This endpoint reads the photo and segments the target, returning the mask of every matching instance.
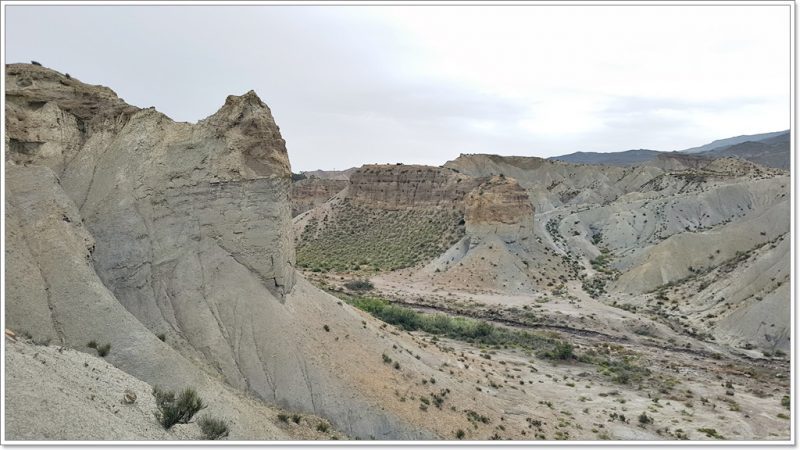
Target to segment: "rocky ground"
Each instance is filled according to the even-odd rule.
[[[362,297],[383,299],[409,311],[482,320],[496,326],[554,337],[574,345],[574,357],[554,361],[527,347],[478,344],[434,332],[413,331],[415,337],[457,357],[442,368],[501,401],[503,411],[491,416],[493,438],[584,439],[681,439],[786,440],[789,432],[789,382],[788,173],[733,158],[700,161],[658,160],[656,165],[625,168],[566,164],[534,158],[465,155],[445,165],[452,177],[475,176],[471,191],[450,200],[449,208],[464,216],[463,237],[446,250],[392,270],[365,264],[339,269],[319,265],[304,269],[311,282],[353,303]],[[354,172],[360,181],[339,193],[336,200],[295,219],[296,240],[303,246],[309,218],[333,220],[315,234],[365,215],[349,217],[341,205],[351,201],[371,215],[387,209],[387,198],[401,198],[395,207],[413,215],[443,191],[420,180],[402,180],[396,168],[370,167],[369,173]],[[370,241],[367,235],[350,226],[353,239]],[[533,209],[517,200],[519,190],[530,198]],[[393,183],[405,186],[393,195],[385,191]],[[362,186],[370,176],[376,182],[370,191]],[[518,417],[526,418],[522,427],[516,427]],[[411,201],[403,192],[415,192]]]
[[[6,383],[6,437],[14,441],[37,440],[123,440],[128,441],[151,440],[203,440],[207,439],[197,422],[205,416],[225,421],[230,428],[226,440],[249,440],[253,430],[246,430],[238,420],[238,411],[229,410],[214,401],[218,394],[200,391],[199,395],[208,405],[188,424],[176,424],[167,431],[157,422],[156,415],[157,409],[152,386],[118,369],[102,358],[65,347],[31,340],[7,330],[5,339]],[[254,399],[238,394],[238,401],[242,407],[251,408],[255,416],[261,416],[261,439],[289,440],[293,439],[310,440],[347,438],[332,429],[326,421],[314,416],[298,416],[298,424],[291,419],[291,413],[270,407]],[[317,428],[321,423],[329,430],[322,432]]]
[[[395,304],[423,313],[475,318],[504,327],[539,332],[565,340],[575,346],[576,354],[600,354],[629,360],[634,367],[646,367],[648,373],[635,381],[620,381],[605,373],[602,365],[580,360],[556,361],[538,356],[535,351],[511,347],[478,345],[417,331],[411,334],[422,344],[434,345],[444,353],[440,370],[454,372],[460,382],[473,386],[477,392],[488,393],[500,401],[501,408],[486,414],[492,425],[482,424],[496,439],[659,440],[684,439],[787,440],[789,430],[789,410],[783,402],[790,393],[790,365],[787,358],[757,356],[675,332],[661,323],[593,299],[574,284],[568,287],[570,294],[560,297],[491,294],[463,291],[446,293],[440,289],[427,291],[420,285],[407,285],[397,273],[373,278],[376,287],[365,295],[387,298]],[[315,283],[335,291],[349,292],[342,277],[313,274]],[[465,427],[468,437],[476,430]]]

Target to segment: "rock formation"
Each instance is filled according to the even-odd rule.
[[[348,184],[348,180],[328,179],[313,177],[309,177],[292,183],[290,195],[292,204],[292,218],[300,214],[328,201],[335,195],[344,189]]]
[[[770,310],[788,311],[788,297],[780,293],[785,272],[778,276],[746,267],[765,267],[766,261],[745,264],[740,254],[777,262],[778,253],[764,249],[788,236],[788,175],[785,171],[764,167],[744,159],[725,157],[713,159],[678,153],[659,155],[655,165],[632,167],[578,165],[532,157],[507,157],[495,155],[462,155],[442,168],[413,166],[366,166],[353,173],[351,187],[339,201],[351,200],[361,205],[358,214],[365,218],[373,211],[417,207],[451,208],[464,213],[464,232],[447,250],[414,261],[413,275],[403,281],[440,289],[510,294],[560,292],[572,279],[593,297],[615,301],[619,295],[644,296],[666,285],[686,285],[687,293],[693,281],[702,275],[704,284],[719,285],[724,279],[739,287],[734,278],[750,279],[748,286],[763,286],[762,291],[742,288],[724,296],[702,293],[698,295],[680,294],[688,300],[673,310],[692,321],[712,299],[724,306],[712,330],[717,339],[768,348],[786,348],[789,323],[778,314],[765,331],[754,332],[756,322],[772,314],[754,298],[769,299]],[[343,211],[338,215],[327,215],[326,228],[335,228],[354,216]],[[382,236],[380,245],[387,246],[397,237]],[[459,189],[451,190],[454,178]],[[781,264],[788,266],[785,254]]]
[[[289,195],[291,172],[283,139],[268,107],[252,92],[227,98],[220,110],[196,124],[177,123],[153,109],[141,109],[127,105],[108,88],[92,86],[42,67],[20,64],[7,66],[7,244],[6,293],[8,326],[83,351],[91,339],[112,344],[108,362],[144,382],[177,388],[192,384],[231,411],[237,401],[220,388],[220,381],[267,402],[326,417],[350,436],[366,438],[432,438],[444,431],[421,423],[421,412],[384,404],[387,386],[374,383],[371,378],[392,379],[396,371],[380,362],[387,340],[376,340],[373,326],[362,326],[362,316],[295,275]],[[258,430],[256,413],[242,406],[238,435],[244,439],[269,438]],[[401,359],[406,371],[432,373],[433,369],[410,357]]]
[[[385,209],[398,209],[410,207],[461,207],[464,198],[476,185],[478,181],[450,170],[436,167],[416,165],[366,165],[351,173],[347,196],[354,202]]]
[[[468,194],[465,200],[465,221],[467,234],[474,238],[486,234],[495,234],[504,239],[510,241],[533,235],[534,211],[527,193],[515,180],[503,177],[497,176],[481,184]]]

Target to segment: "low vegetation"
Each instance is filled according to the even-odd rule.
[[[698,431],[702,433],[706,434],[707,437],[718,439],[724,439],[724,437],[718,433],[716,429],[710,428],[698,428]]]
[[[393,305],[383,298],[342,296],[347,302],[390,324],[397,326],[407,331],[422,331],[432,334],[480,345],[497,346],[514,346],[535,351],[542,357],[555,360],[565,360],[573,358],[572,345],[560,339],[526,331],[497,326],[481,320],[459,317],[454,317],[439,313],[435,314],[421,313],[405,307]],[[384,362],[392,362],[389,358],[384,355]]]
[[[98,346],[96,349],[100,357],[104,357],[109,354],[111,347],[111,345],[107,343],[101,346]]]
[[[206,440],[217,440],[228,436],[229,430],[227,423],[223,420],[205,416],[199,420],[198,424]]]
[[[108,343],[103,345],[98,345],[97,340],[92,340],[87,343],[87,347],[90,348],[95,349],[100,357],[103,357],[109,354],[112,345]]]
[[[439,255],[462,237],[464,233],[461,213],[441,209],[393,211],[362,207],[346,203],[332,217],[321,220],[311,219],[298,240],[297,251],[297,262],[299,267],[318,272],[333,270],[341,272],[358,270],[375,271],[395,270],[416,265],[421,262],[428,261]],[[367,284],[356,290],[366,290]]]
[[[186,388],[176,397],[175,392],[163,390],[157,386],[153,388],[153,392],[158,410],[155,415],[159,422],[165,429],[169,429],[174,425],[179,423],[186,424],[192,419],[195,414],[208,406],[203,403],[193,388]]]
[[[359,292],[364,291],[368,291],[374,289],[373,285],[370,281],[366,280],[355,280],[345,283],[344,286],[351,291],[357,291]]]

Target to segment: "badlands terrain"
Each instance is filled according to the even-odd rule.
[[[747,155],[716,151],[662,153],[628,164],[578,164],[532,157],[462,155],[440,167],[396,164],[367,165],[342,172],[292,173],[286,146],[272,112],[254,92],[229,96],[216,113],[194,124],[175,122],[156,110],[128,105],[109,88],[91,85],[39,65],[6,65],[5,218],[6,227],[5,440],[156,440],[221,438],[231,440],[355,439],[534,440],[788,440],[790,431],[790,174],[778,164],[762,164]],[[167,428],[157,419],[164,410],[159,391],[192,388],[206,405],[194,417]],[[761,141],[724,143],[772,152],[781,147],[781,133]],[[201,423],[208,418],[224,421],[228,434],[211,437]]]

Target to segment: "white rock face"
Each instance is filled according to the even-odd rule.
[[[90,339],[110,343],[113,349],[107,359],[120,369],[148,383],[177,388],[187,384],[210,387],[214,377],[266,401],[328,417],[336,427],[358,437],[396,438],[433,437],[425,427],[412,426],[382,406],[368,389],[353,383],[353,372],[362,370],[360,360],[352,360],[343,371],[338,365],[358,352],[346,352],[351,345],[375,353],[377,365],[385,343],[374,343],[374,334],[345,345],[334,341],[320,323],[342,313],[334,298],[305,284],[296,288],[289,195],[291,173],[285,144],[267,106],[252,92],[228,98],[219,112],[196,124],[177,123],[153,109],[139,109],[126,104],[107,88],[87,85],[48,69],[29,65],[7,66],[7,219],[9,226],[7,282],[8,324],[39,339],[51,339],[82,350]],[[366,333],[357,314],[349,313],[339,320],[348,337]],[[321,321],[311,330],[308,315],[313,313]],[[318,358],[320,351],[334,356]],[[167,345],[155,336],[164,334]],[[264,435],[253,431],[251,439]]]

